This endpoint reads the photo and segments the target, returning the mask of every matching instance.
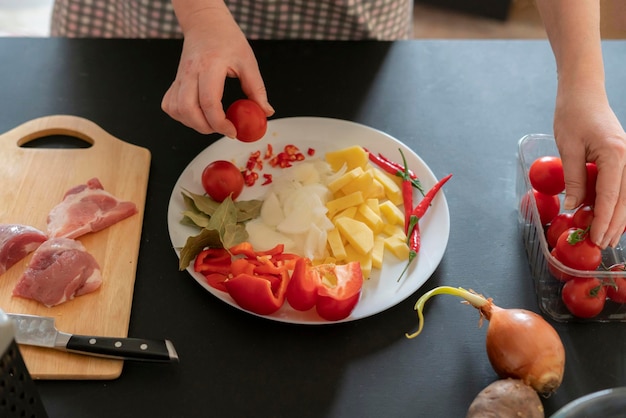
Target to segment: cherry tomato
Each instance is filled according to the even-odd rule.
[[[558,196],[554,195],[549,195],[533,190],[533,192],[537,205],[537,207],[542,225],[546,225],[550,223],[559,213],[560,209],[560,202]]]
[[[613,279],[613,282],[607,285],[607,297],[615,302],[620,303],[626,303],[626,277],[617,277]],[[609,270],[612,271],[626,272],[626,266],[623,264],[617,264],[610,267]]]
[[[232,103],[226,111],[226,118],[233,123],[237,131],[237,139],[243,142],[253,142],[258,140],[264,136],[267,129],[267,118],[261,107],[254,101],[247,99],[239,99]]]
[[[551,195],[555,195],[561,193],[565,188],[563,168],[561,159],[559,157],[551,156],[544,156],[536,159],[531,165],[528,173],[531,184],[533,188],[544,194]]]
[[[603,310],[606,300],[607,290],[600,280],[596,278],[584,278],[578,277],[566,282],[562,289],[562,300],[569,311],[575,316],[582,318],[591,318],[596,316]]]
[[[554,265],[549,259],[548,261],[548,268],[553,277],[560,281],[564,282],[570,280],[576,276],[571,275],[561,270],[559,266]],[[560,261],[556,253],[556,249],[552,249],[551,254],[556,260]]]
[[[554,248],[560,235],[566,230],[575,226],[573,222],[574,214],[566,212],[562,212],[553,218],[548,227],[546,233],[546,238],[548,242],[550,248]]]
[[[586,271],[595,270],[599,267],[602,261],[601,249],[590,240],[588,233],[584,230],[577,228],[570,228],[562,233],[558,239],[555,247],[557,259],[567,266],[574,269]]]
[[[586,190],[585,199],[583,205],[593,206],[595,202],[596,192],[597,168],[595,163],[586,163],[586,169],[587,173],[586,182]]]
[[[573,226],[577,228],[585,229],[590,226],[594,217],[594,212],[592,206],[585,205],[580,207],[574,212],[573,217]]]
[[[221,202],[230,195],[233,200],[237,198],[243,189],[244,185],[243,175],[237,167],[229,161],[218,160],[207,165],[203,171],[201,180],[203,187],[208,195],[217,202]]]

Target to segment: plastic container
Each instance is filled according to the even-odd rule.
[[[577,270],[567,267],[551,256],[544,230],[540,220],[528,174],[529,167],[536,159],[542,156],[559,156],[558,151],[553,137],[545,134],[530,134],[521,138],[518,144],[518,161],[516,189],[518,205],[518,218],[519,230],[524,243],[539,305],[543,313],[556,321],[562,322],[577,321],[589,321],[606,322],[621,321],[626,322],[626,304],[617,303],[608,299],[602,312],[593,318],[585,319],[578,318],[572,315],[562,301],[561,292],[564,282],[557,279],[554,275],[592,278],[596,277],[608,283],[613,279],[620,277],[626,277],[626,272],[599,271],[585,271]],[[626,233],[616,248],[608,248],[602,252],[604,266],[608,266],[626,261],[626,255],[623,250],[626,246]],[[563,196],[559,196],[562,204]]]
[[[619,387],[599,391],[584,396],[569,403],[555,413],[549,418],[588,418],[592,417],[605,418],[623,418],[626,413],[626,387]]]

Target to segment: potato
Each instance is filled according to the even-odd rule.
[[[466,418],[544,418],[544,409],[540,398],[535,390],[518,379],[513,379],[509,378],[495,381],[482,390],[473,401],[468,410]]]

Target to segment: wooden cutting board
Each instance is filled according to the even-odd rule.
[[[68,189],[95,177],[100,180],[105,190],[122,200],[129,200],[137,205],[138,213],[104,230],[78,238],[99,263],[102,271],[103,283],[97,291],[50,308],[31,300],[11,296],[14,287],[25,270],[31,254],[0,276],[0,308],[6,312],[34,314],[55,317],[57,328],[64,332],[93,335],[126,337],[128,331],[151,157],[149,150],[122,141],[112,136],[91,121],[74,116],[54,115],[31,120],[0,136],[0,223],[15,223],[29,225],[46,232],[46,219],[49,211],[60,202]],[[19,346],[30,374],[37,379],[114,379],[122,373],[123,361],[92,357],[29,346]],[[22,147],[28,142],[41,138],[38,142],[45,142],[48,136],[61,135],[77,138],[91,145],[87,148],[62,148]]]

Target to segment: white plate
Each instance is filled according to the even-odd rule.
[[[251,152],[259,150],[263,153],[270,142],[276,154],[288,144],[295,144],[304,154],[309,147],[315,149],[315,156],[322,158],[326,152],[357,144],[397,161],[401,158],[398,149],[402,149],[408,165],[418,176],[426,191],[438,180],[422,159],[400,141],[382,132],[360,124],[342,120],[313,117],[294,117],[269,120],[267,134],[258,142],[246,143],[224,137],[212,144],[200,153],[184,170],[173,189],[168,208],[168,224],[171,241],[177,255],[189,236],[198,235],[198,230],[180,223],[184,206],[181,192],[182,188],[202,195],[201,174],[206,165],[217,159],[230,160],[243,168]],[[387,252],[382,270],[374,269],[369,280],[365,281],[360,301],[350,316],[340,322],[351,321],[371,316],[396,305],[414,293],[432,274],[441,261],[447,245],[450,224],[448,206],[444,195],[440,191],[434,200],[432,206],[420,222],[422,245],[407,275],[398,283],[397,280],[407,261],[400,261]],[[263,317],[276,321],[300,324],[327,324],[314,311],[300,312],[293,309],[286,303],[277,313]],[[211,294],[234,307],[241,309],[228,294],[215,289],[208,285],[202,275],[193,271],[193,263],[187,270],[195,280]],[[251,188],[246,187],[238,199],[243,200],[263,198],[266,188],[261,186],[262,178]],[[272,173],[275,177],[280,175],[280,170],[271,168],[267,163],[263,172]]]

